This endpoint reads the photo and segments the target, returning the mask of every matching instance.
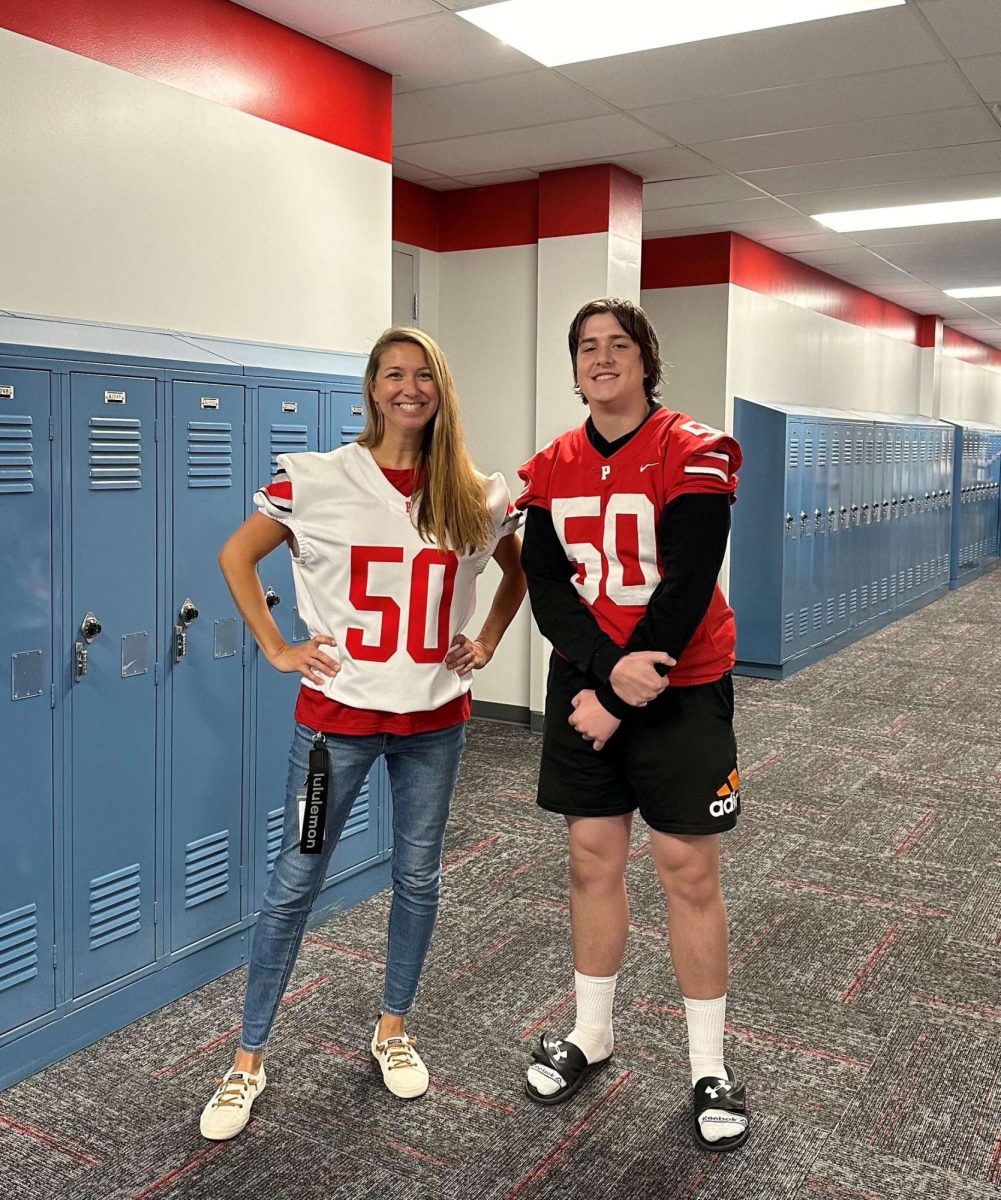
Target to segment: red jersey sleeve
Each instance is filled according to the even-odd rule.
[[[518,474],[524,484],[524,489],[514,502],[516,510],[523,511],[532,505],[548,509],[550,505],[550,482],[554,463],[559,452],[558,441],[553,441],[537,453],[518,469]]]
[[[665,504],[685,493],[722,493],[734,498],[738,482],[737,473],[742,463],[742,455],[739,445],[731,436],[686,417],[682,418],[672,426],[664,464]]]

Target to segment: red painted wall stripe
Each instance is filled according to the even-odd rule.
[[[406,180],[394,177],[392,200],[392,239],[396,241],[434,251],[439,251],[439,193]]]
[[[538,238],[538,184],[536,180],[437,193],[439,200],[439,247],[442,252],[535,244]]]
[[[943,353],[948,356],[975,365],[996,371],[1001,371],[1001,349],[980,342],[957,330],[946,327],[943,334]]]
[[[609,163],[542,173],[539,180],[539,238],[573,236],[611,231],[640,239],[641,234],[642,208],[642,179]]]
[[[36,0],[2,0],[0,24],[10,30],[143,77],[151,79],[388,163],[392,160],[392,79],[388,74],[227,0],[172,0],[168,3],[146,4],[128,0],[61,0],[51,4]]]
[[[727,283],[778,298],[797,306],[917,345],[922,334],[922,318],[913,312],[808,265],[730,232],[668,239],[654,239],[644,242],[641,287],[648,289]]]

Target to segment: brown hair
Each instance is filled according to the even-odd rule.
[[[579,309],[570,326],[568,338],[575,388],[578,392],[576,356],[584,324],[592,316],[609,313],[616,319],[622,328],[640,348],[644,371],[644,389],[648,402],[652,403],[659,394],[663,367],[657,335],[645,311],[638,305],[626,299],[614,298],[598,298],[587,303]]]
[[[424,430],[417,476],[422,482],[415,494],[412,509],[415,525],[423,539],[461,554],[486,548],[492,540],[493,530],[482,478],[476,469],[466,447],[455,384],[442,350],[432,338],[416,328],[396,326],[385,331],[372,348],[363,378],[363,392],[366,404],[366,426],[357,440],[359,445],[374,449],[380,444],[384,435],[384,418],[373,397],[373,388],[382,355],[389,346],[402,343],[414,344],[423,351],[439,397],[439,408]]]

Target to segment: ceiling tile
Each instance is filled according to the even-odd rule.
[[[691,148],[728,170],[742,171],[855,158],[976,142],[1001,141],[1001,128],[981,106],[908,114],[813,129],[699,144]]]
[[[722,140],[900,114],[969,105],[975,99],[952,63],[942,62],[764,89],[732,95],[709,97],[636,110],[635,116],[681,143]]]
[[[814,252],[823,252],[842,249],[852,244],[847,238],[835,233],[818,233],[801,235],[771,235],[761,240],[772,248],[793,256]]]
[[[731,175],[718,173],[706,176],[648,183],[644,186],[643,199],[644,209],[656,209],[721,202],[738,199],[760,197],[761,191]]]
[[[811,218],[797,214],[794,210],[789,209],[784,217],[774,220],[742,222],[735,223],[732,227],[733,231],[753,240],[762,242],[779,237],[830,233]]]
[[[394,157],[392,165],[393,175],[416,183],[424,183],[430,180],[441,177],[438,173],[429,171],[424,168],[416,166],[403,160]]]
[[[566,66],[557,69],[619,107],[630,109],[760,89],[762,80],[778,86],[946,60],[940,47],[909,5],[709,40]]]
[[[323,39],[355,30],[440,12],[440,5],[433,0],[336,0],[336,4],[328,0],[236,0],[240,5],[266,16],[275,21],[317,38]]]
[[[775,195],[793,196],[798,193],[868,187],[925,180],[941,177],[947,181],[943,185],[947,192],[942,198],[958,198],[962,193],[949,189],[948,179],[967,175],[1001,171],[1001,142],[993,141],[895,154],[845,159],[832,162],[741,172],[746,180]]]
[[[442,10],[437,14],[328,39],[331,44],[396,76],[394,87],[397,93],[538,69],[539,64],[475,26]]]
[[[926,244],[955,245],[962,251],[963,245],[977,244],[984,238],[1001,241],[1001,220],[996,221],[959,223],[941,226],[931,226],[852,232],[852,239],[867,246],[880,247],[901,244]]]
[[[948,179],[935,179],[867,188],[852,188],[820,192],[799,193],[783,197],[789,204],[806,213],[835,212],[856,209],[989,197],[1001,195],[1001,173],[985,173]]]
[[[638,151],[663,145],[663,138],[622,114],[617,114],[535,127],[410,145],[406,148],[407,160],[432,170],[454,176],[497,170],[524,168],[534,169],[575,161],[605,160],[617,152]]]
[[[644,211],[644,226],[663,230],[673,228],[689,228],[704,225],[717,226],[784,215],[787,211],[783,203],[768,197],[713,204],[694,205]]]
[[[1001,101],[1001,53],[959,60],[958,64],[964,74],[981,97],[989,103]]]
[[[606,160],[616,164],[650,182],[696,177],[719,173],[719,169],[686,147],[668,147],[635,153],[622,154],[616,153],[606,156]]]
[[[918,0],[918,5],[950,53],[957,58],[1001,51],[1001,22],[998,0]]]
[[[541,70],[443,87],[403,93],[396,96],[393,111],[394,144],[398,146],[549,123],[611,113],[612,107],[549,70]]]
[[[460,176],[458,181],[470,187],[476,187],[530,180],[538,177],[536,172],[523,169],[489,172]]]

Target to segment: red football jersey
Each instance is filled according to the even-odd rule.
[[[657,533],[665,505],[684,493],[735,493],[742,456],[736,440],[683,414],[662,408],[655,410],[632,439],[606,460],[590,443],[584,425],[558,437],[518,470],[526,486],[516,505],[521,510],[533,504],[550,509],[557,534],[575,568],[574,586],[604,632],[621,647],[627,643],[663,576]],[[735,664],[735,627],[733,614],[717,584],[705,616],[671,672],[671,686],[690,686],[717,680]]]

